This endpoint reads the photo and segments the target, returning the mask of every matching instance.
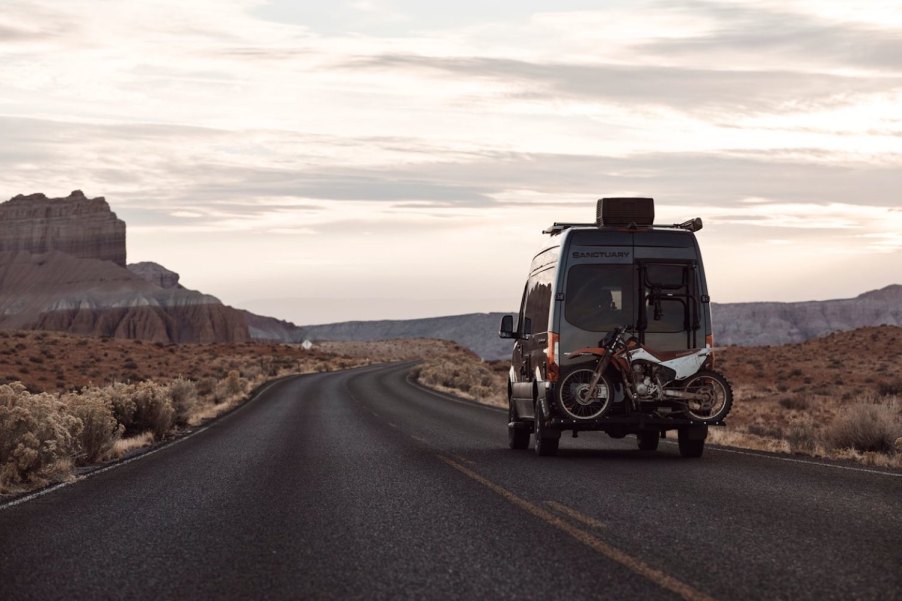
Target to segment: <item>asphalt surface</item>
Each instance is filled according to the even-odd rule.
[[[682,459],[671,442],[653,453],[637,451],[635,439],[613,440],[598,432],[562,439],[559,457],[545,457],[506,448],[506,412],[422,391],[407,381],[407,364],[297,377],[273,384],[254,400],[191,437],[142,458],[0,510],[0,599],[352,599],[553,598],[682,599],[901,599],[902,593],[902,478],[899,474],[708,448],[701,459]]]

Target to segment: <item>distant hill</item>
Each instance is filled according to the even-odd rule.
[[[380,340],[402,338],[435,338],[453,341],[473,351],[482,357],[491,359],[509,356],[513,345],[511,340],[499,339],[497,333],[502,313],[476,313],[453,316],[405,320],[355,321],[331,324],[299,327],[296,332],[302,339],[346,341],[351,340]]]
[[[864,293],[854,298],[820,301],[792,302],[768,302],[712,304],[716,344],[755,345],[777,345],[800,342],[834,332],[879,325],[902,325],[902,285],[896,284],[877,290]]]
[[[902,285],[892,285],[885,288],[865,293],[850,299],[785,303],[773,302],[712,304],[712,314],[715,325],[715,343],[719,345],[775,345],[800,342],[833,332],[880,325],[902,325]],[[270,333],[274,338],[286,341],[315,340],[377,340],[397,338],[437,338],[451,340],[469,348],[485,359],[509,358],[512,345],[511,341],[499,339],[497,333],[502,313],[480,313],[425,319],[344,322],[324,325],[293,327],[289,323],[266,318]],[[257,325],[263,331],[264,322]]]

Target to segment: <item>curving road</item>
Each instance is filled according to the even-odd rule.
[[[902,591],[902,474],[709,448],[701,460],[681,459],[674,444],[663,444],[657,453],[638,452],[633,438],[616,441],[599,434],[562,439],[559,457],[545,458],[506,448],[506,412],[420,390],[406,380],[410,363],[298,377],[276,382],[244,407],[174,445],[42,495],[0,508],[0,599],[170,599],[443,598],[798,599],[899,599]]]

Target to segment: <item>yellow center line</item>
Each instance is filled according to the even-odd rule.
[[[580,529],[552,513],[524,499],[446,456],[437,455],[442,461],[524,510],[550,525],[559,529],[600,554],[618,563],[653,582],[662,588],[670,591],[689,601],[715,601],[713,598],[660,570],[655,568],[617,548],[612,546],[593,535]]]
[[[546,505],[558,512],[568,516],[575,520],[580,522],[592,528],[601,529],[606,527],[606,525],[600,521],[584,514],[559,502],[553,500],[545,501]]]
[[[453,458],[461,462],[466,463],[473,465],[475,465],[475,462],[462,456],[458,454],[450,454]]]

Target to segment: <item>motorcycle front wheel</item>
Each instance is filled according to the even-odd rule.
[[[560,395],[561,407],[569,417],[580,420],[594,419],[602,416],[609,409],[612,398],[612,388],[604,377],[600,378],[593,394],[588,390],[595,371],[588,369],[579,369],[569,373],[560,384]]]
[[[713,423],[722,420],[730,411],[733,398],[731,385],[725,377],[718,372],[703,370],[698,372],[687,380],[685,386],[684,391],[700,396],[699,398],[686,401],[686,414],[694,421],[705,423]]]

